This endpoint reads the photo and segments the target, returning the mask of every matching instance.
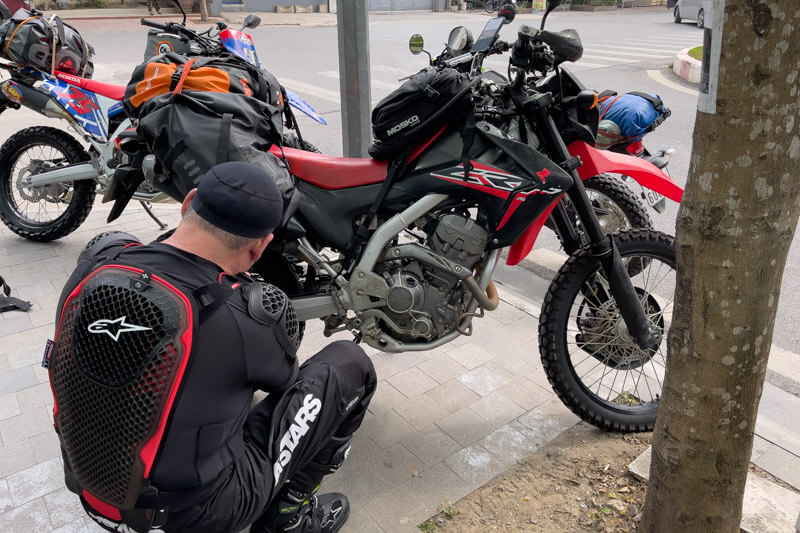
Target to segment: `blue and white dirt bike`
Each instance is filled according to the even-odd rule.
[[[68,235],[81,225],[91,211],[97,191],[109,197],[109,191],[122,181],[117,169],[127,161],[128,156],[119,148],[125,140],[124,132],[133,126],[122,109],[125,86],[108,84],[66,73],[19,65],[0,60],[0,67],[11,75],[0,84],[0,112],[25,106],[45,116],[63,119],[88,145],[88,150],[72,135],[61,129],[43,126],[26,128],[11,136],[0,148],[0,218],[6,226],[20,236],[37,241],[49,241]],[[172,50],[178,44],[184,53],[210,55],[229,53],[243,58],[256,66],[260,66],[252,38],[242,30],[257,27],[261,20],[252,14],[247,17],[241,30],[228,29],[224,23],[218,23],[201,34],[185,27],[185,12],[183,22],[160,24],[143,18],[140,23],[155,29],[159,40],[154,41],[154,54]],[[144,181],[131,192],[131,199],[140,201],[146,211],[161,227],[166,228],[150,210],[150,203],[173,201]],[[290,105],[321,123],[326,123],[309,104],[290,91],[286,91]],[[297,145],[297,139],[290,137],[288,145]],[[111,212],[109,222],[121,214]],[[306,148],[301,138],[299,148]]]

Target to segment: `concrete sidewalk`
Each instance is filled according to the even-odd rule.
[[[411,532],[441,506],[457,501],[579,421],[552,393],[539,361],[537,333],[538,299],[548,281],[528,270],[503,268],[498,274],[503,305],[475,324],[475,334],[429,352],[387,354],[368,349],[381,382],[361,430],[357,433],[349,461],[323,485],[325,490],[342,490],[351,498],[353,512],[343,532]],[[52,398],[46,371],[40,367],[44,342],[53,335],[56,300],[83,246],[97,232],[114,229],[132,232],[146,242],[160,232],[139,206],[131,206],[116,224],[105,224],[108,207],[99,203],[79,231],[54,243],[27,242],[0,225],[0,272],[14,289],[12,295],[34,302],[31,312],[7,312],[0,315],[0,531],[70,532],[99,530],[84,514],[75,497],[65,488],[57,438],[52,428]],[[771,386],[765,386],[752,461],[786,482],[800,489],[800,399]],[[331,340],[322,336],[320,321],[310,321],[300,355],[306,358]],[[562,260],[556,252],[536,251],[531,256],[544,276]],[[796,372],[795,354],[778,354],[774,371]],[[154,209],[167,224],[177,223],[178,205],[160,205]]]

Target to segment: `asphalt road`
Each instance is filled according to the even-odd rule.
[[[548,20],[548,29],[576,28],[579,32],[585,48],[583,60],[570,66],[588,87],[624,92],[633,90],[658,93],[672,112],[672,117],[646,138],[648,148],[674,147],[678,152],[670,161],[669,172],[679,184],[684,186],[689,166],[697,98],[696,88],[675,77],[668,67],[678,50],[702,43],[702,32],[691,24],[674,25],[670,11],[654,8],[638,8],[596,13],[556,12]],[[342,155],[336,27],[265,26],[250,31],[262,63],[286,86],[308,101],[330,124],[324,127],[306,118],[300,118],[303,135],[326,153]],[[476,37],[489,17],[484,13],[412,13],[370,14],[371,98],[373,105],[399,85],[398,79],[425,67],[427,58],[424,54],[415,56],[408,51],[408,38],[415,33],[423,34],[428,50],[434,55],[439,53],[452,26],[465,25]],[[73,23],[95,48],[95,79],[112,83],[126,83],[133,69],[142,59],[147,30],[135,20],[80,20]],[[798,278],[798,251],[795,245],[790,251],[778,313],[773,343],[791,352],[800,353],[800,329],[793,327],[800,305],[800,296],[792,288]],[[54,122],[25,110],[0,116],[0,141],[26,125]],[[526,24],[539,27],[540,15],[519,15],[515,21],[501,30],[501,39],[513,41],[520,26]],[[664,214],[651,213],[657,229],[673,234],[677,205],[670,201]],[[560,247],[552,235],[544,232],[536,247],[557,251]],[[489,59],[486,65],[502,72],[506,70],[508,55]],[[542,284],[532,283],[528,290],[541,292]]]

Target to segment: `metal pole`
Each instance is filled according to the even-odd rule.
[[[346,157],[367,157],[371,139],[371,122],[370,118],[371,106],[369,60],[368,0],[349,0],[338,3],[337,14],[340,84],[342,116],[343,152]]]

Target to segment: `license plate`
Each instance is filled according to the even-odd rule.
[[[652,190],[646,189],[644,192],[644,196],[649,206],[659,213],[663,213],[665,209],[666,205],[666,201],[664,196]]]

